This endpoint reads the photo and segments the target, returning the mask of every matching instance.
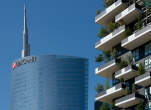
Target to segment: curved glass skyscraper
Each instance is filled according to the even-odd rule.
[[[44,55],[40,56],[31,56],[25,57],[15,61],[12,65],[11,84],[11,110],[88,110],[88,63],[87,59],[80,58],[76,57],[67,56],[47,55]]]

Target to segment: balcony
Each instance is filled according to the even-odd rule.
[[[135,84],[140,85],[146,87],[144,86],[148,86],[151,85],[151,73],[149,72],[148,72],[144,74],[135,78]]]
[[[120,23],[128,24],[132,22],[137,19],[140,14],[141,16],[141,11],[140,11],[138,7],[137,9],[137,6],[135,3],[133,4],[119,14],[115,17],[115,22]]]
[[[103,38],[98,42],[96,43],[95,48],[99,50],[104,51],[111,50],[113,46],[114,46],[120,43],[121,41],[122,40],[123,40],[125,36],[124,35],[125,29],[125,25],[124,25],[122,26],[121,26],[113,31],[113,32]]]
[[[101,25],[106,26],[106,24],[114,20],[114,17],[119,13],[126,8],[125,3],[124,5],[123,0],[118,0],[118,1],[114,3],[110,6],[107,8],[101,13],[95,17],[95,21],[96,23]]]
[[[115,60],[112,60],[106,63],[98,68],[97,67],[95,71],[96,75],[99,75],[108,79],[112,79],[113,74],[116,70],[117,72],[119,68],[118,68],[117,64],[117,60],[113,59]]]
[[[122,84],[118,84],[113,87],[107,90],[100,93],[96,96],[96,101],[106,102],[107,103],[111,104],[113,99],[120,97],[126,93],[125,86],[126,88],[126,86]]]
[[[129,95],[128,95],[119,99],[115,100],[115,106],[122,108],[127,108],[133,106],[137,104],[139,104],[142,99],[142,96],[138,94],[134,93]]]
[[[123,40],[122,39],[121,46],[128,49],[129,50],[135,49],[136,47],[140,46],[145,43],[149,41],[150,39],[151,41],[151,36],[150,38],[151,34],[151,24],[149,24],[149,25],[136,32],[127,38]]]
[[[132,65],[130,65],[116,72],[115,73],[115,78],[120,79],[122,79],[127,80],[136,76],[137,76],[137,67]]]

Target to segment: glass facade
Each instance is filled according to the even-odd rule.
[[[150,55],[151,55],[151,42],[149,42],[137,48],[132,51],[133,52],[133,56],[135,60],[136,61],[137,61]]]
[[[24,62],[24,63],[19,63],[18,62],[19,66],[18,65],[12,70],[11,79],[11,110],[88,110],[88,60],[86,59],[75,57],[65,56],[47,55],[43,55],[41,56],[35,56],[35,59],[36,58],[34,62],[25,62],[26,60],[27,56],[22,62]],[[20,61],[20,59],[16,61],[14,62],[16,62]]]
[[[151,42],[146,45],[145,46],[145,56],[151,55]]]

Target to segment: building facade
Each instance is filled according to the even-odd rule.
[[[112,105],[112,108],[118,110],[151,110],[151,4],[146,4],[146,0],[109,0],[104,2],[106,9],[102,12],[98,11],[95,20],[96,23],[103,26],[98,34],[101,39],[96,43],[95,48],[103,53],[102,56],[105,56],[106,52],[110,53],[106,59],[102,62],[104,63],[95,69],[95,74],[108,79],[112,80],[112,87],[106,90],[102,91],[96,95],[96,101],[104,102]]]
[[[88,60],[86,59],[75,57],[56,55],[44,55],[40,56],[30,56],[22,58],[17,60],[12,64],[11,83],[11,110],[88,110]]]

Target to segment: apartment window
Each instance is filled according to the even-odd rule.
[[[145,56],[147,56],[151,54],[151,41],[149,44],[145,45]]]
[[[135,61],[139,60],[139,49],[137,49],[133,51],[133,56],[135,60]]]

